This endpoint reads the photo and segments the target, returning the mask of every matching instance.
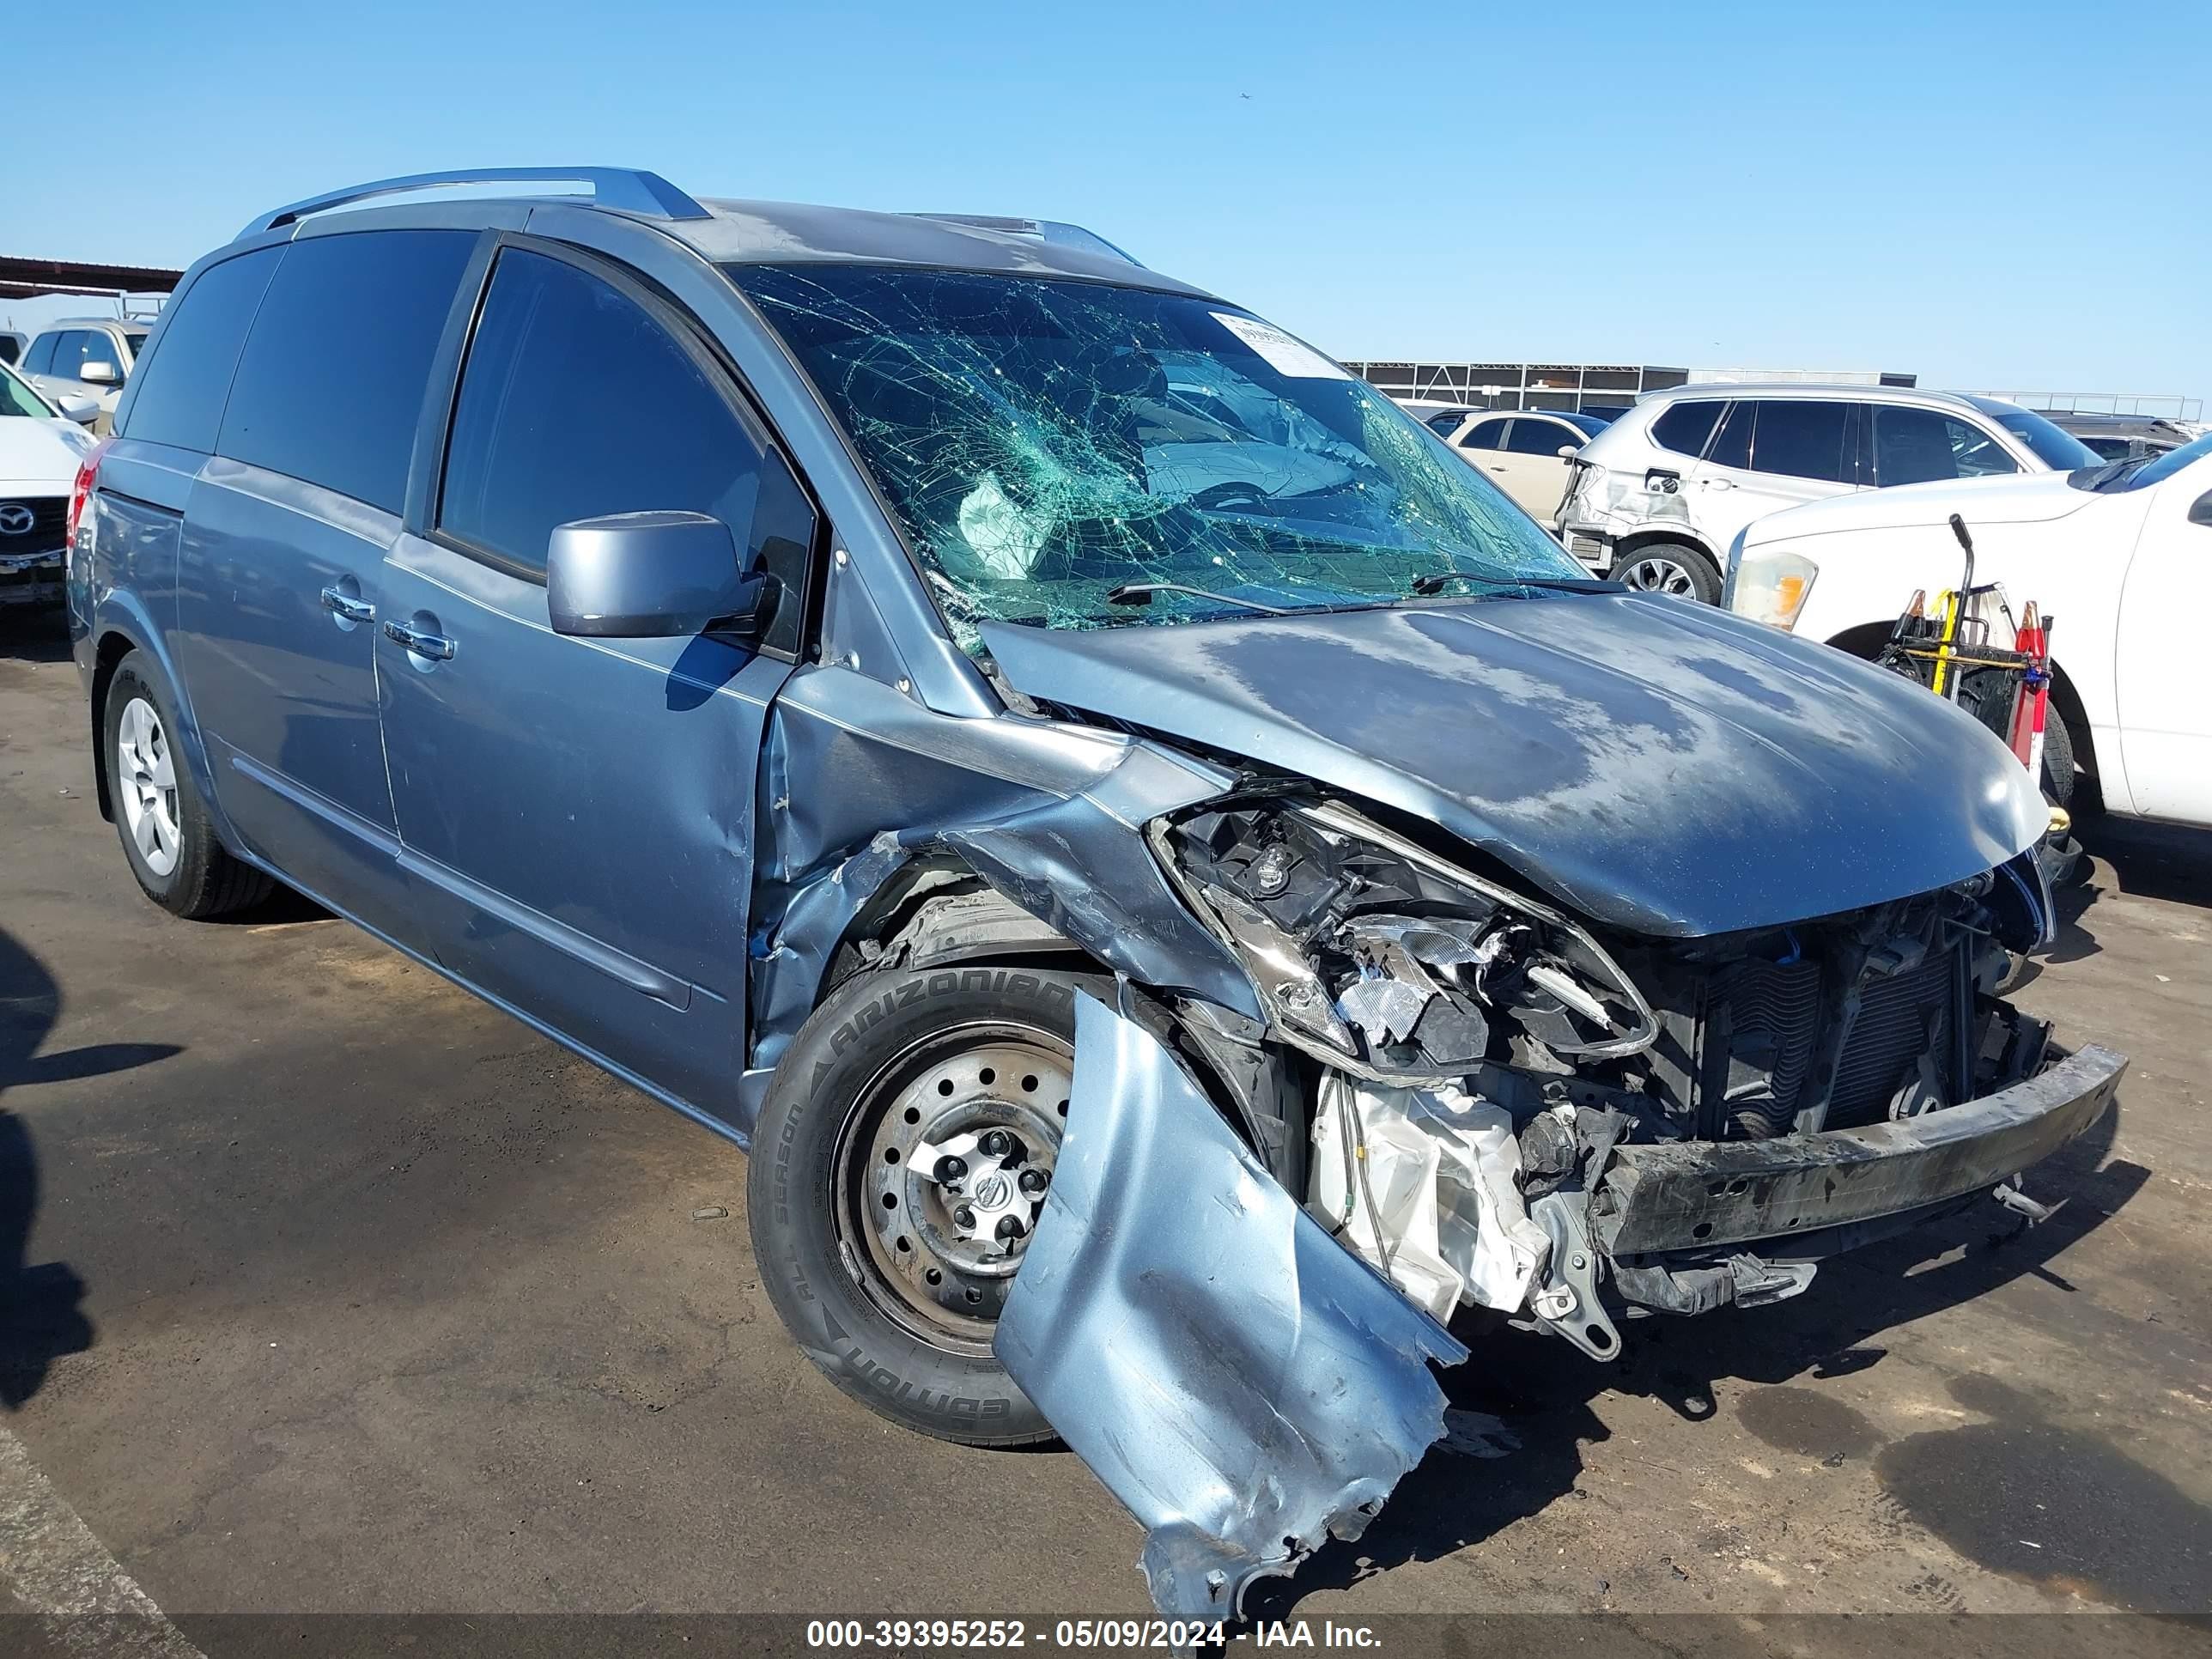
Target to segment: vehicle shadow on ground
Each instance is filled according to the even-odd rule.
[[[229,912],[203,921],[202,926],[254,927],[337,920],[331,912],[312,898],[281,883],[264,899],[243,909]]]
[[[2095,955],[2100,948],[2092,927],[2095,906],[2110,893],[2212,909],[2212,830],[2098,815],[2081,830],[2085,856],[2080,877],[2054,894],[2058,923],[2053,945],[2033,957],[2009,988],[2016,990],[2035,981],[2046,965],[2075,962]]]
[[[41,962],[4,930],[0,930],[0,1407],[16,1409],[36,1395],[57,1357],[88,1351],[94,1340],[94,1328],[80,1308],[86,1287],[81,1277],[64,1262],[30,1263],[29,1241],[40,1200],[40,1162],[31,1130],[21,1114],[5,1103],[9,1091],[41,1084],[106,1075],[169,1057],[180,1051],[174,1044],[106,1043],[46,1054],[38,1052],[59,1018],[60,990]]]
[[[71,655],[70,641],[66,629],[58,617],[44,614],[12,616],[0,611],[0,660],[9,659],[43,664],[68,662]]]
[[[2031,1275],[2071,1294],[2075,1288],[2048,1264],[2119,1211],[2148,1180],[2150,1170],[2125,1160],[2104,1163],[2117,1139],[2118,1112],[2111,1109],[2086,1134],[2027,1176],[2028,1190],[2046,1203],[2063,1200],[2052,1218],[2033,1228],[1986,1199],[1913,1231],[1824,1262],[1810,1290],[1788,1303],[1753,1310],[1723,1309],[1696,1318],[1656,1317],[1622,1322],[1623,1358],[1609,1365],[1593,1363],[1562,1340],[1505,1328],[1468,1337],[1472,1359],[1440,1378],[1452,1407],[1451,1431],[1402,1482],[1361,1540],[1329,1542],[1288,1579],[1262,1579],[1245,1599],[1248,1620],[1285,1619],[1304,1597],[1318,1589],[1340,1589],[1400,1565],[1447,1557],[1559,1502],[1582,1500],[1583,1448],[1610,1438],[1592,1402],[1609,1390],[1656,1398],[1692,1423],[1715,1416],[1715,1384],[1728,1378],[1762,1385],[1850,1375],[1881,1364],[1888,1352],[1873,1338]]]

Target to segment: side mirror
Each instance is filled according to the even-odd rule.
[[[98,399],[78,395],[63,395],[53,399],[56,407],[65,419],[81,425],[88,425],[98,419],[101,412]]]
[[[773,611],[773,581],[767,575],[740,576],[732,532],[720,520],[694,512],[639,511],[575,521],[557,526],[550,537],[546,574],[549,620],[557,634],[583,637],[635,638],[688,636],[712,630],[757,636]]]
[[[1555,453],[1559,459],[1565,460],[1573,459],[1579,452],[1580,446],[1573,444],[1560,445]]]
[[[2188,520],[2191,524],[2212,527],[2212,490],[2208,490],[2192,503],[2188,514]]]
[[[115,364],[106,361],[88,361],[79,365],[75,374],[68,377],[86,384],[105,386],[118,384],[122,378]]]

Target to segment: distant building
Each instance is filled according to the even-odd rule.
[[[1498,409],[1528,408],[1619,415],[1644,392],[1693,383],[1738,381],[1808,382],[1911,387],[1917,383],[1915,374],[1874,371],[1712,369],[1641,365],[1469,362],[1347,360],[1346,366],[1395,399]]]

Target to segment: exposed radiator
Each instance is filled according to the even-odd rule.
[[[1844,1036],[1824,1124],[1827,1129],[1859,1127],[1886,1120],[1891,1102],[1912,1073],[1920,1058],[1939,1042],[1953,989],[1954,961],[1950,951],[1933,951],[1919,963],[1892,975],[1869,975],[1861,982],[1858,1008]]]
[[[1750,958],[1725,971],[1717,988],[1717,1002],[1724,1007],[1729,1038],[1723,1073],[1709,1076],[1708,1088],[1717,1087],[1729,1134],[1761,1139],[1789,1132],[1797,1111],[1821,1013],[1820,971],[1809,958],[1786,964]]]

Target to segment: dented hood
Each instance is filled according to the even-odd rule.
[[[1080,630],[985,623],[982,638],[1008,682],[1027,696],[1232,753],[1434,821],[1594,921],[1650,935],[1697,936],[1802,920],[1927,890],[1971,877],[2027,849],[2048,826],[2041,798],[2005,746],[1968,716],[1902,677],[1687,601],[1623,592]]]

